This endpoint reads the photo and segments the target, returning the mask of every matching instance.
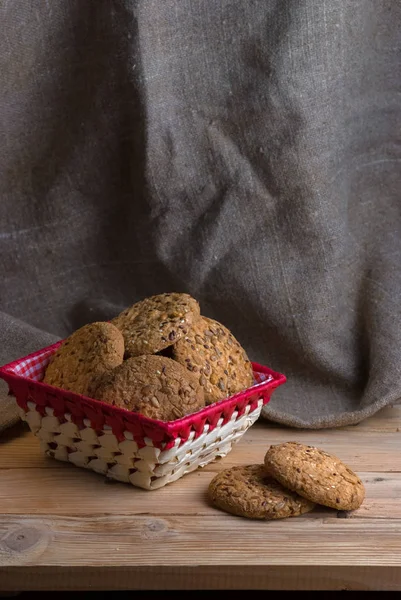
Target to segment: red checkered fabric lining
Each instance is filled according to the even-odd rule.
[[[46,351],[39,353],[15,363],[15,365],[12,369],[15,373],[21,376],[30,378],[35,381],[40,381],[43,377],[46,368],[54,351],[46,350]]]
[[[255,383],[260,383],[270,381],[273,379],[272,375],[270,375],[260,372],[254,372]]]

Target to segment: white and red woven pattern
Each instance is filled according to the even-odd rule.
[[[41,441],[42,448],[47,455],[134,485],[147,489],[156,489],[179,478],[183,475],[228,453],[233,445],[258,418],[263,404],[267,403],[274,389],[285,382],[285,377],[264,366],[254,364],[255,386],[185,417],[171,422],[161,422],[70,392],[41,383],[47,364],[61,342],[50,346],[1,368],[0,375],[9,385],[10,393],[16,397],[22,419],[26,420],[32,431]]]

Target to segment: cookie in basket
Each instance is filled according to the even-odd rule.
[[[247,466],[237,466],[219,472],[212,480],[209,485],[208,492],[209,497],[213,504],[226,512],[239,516],[255,519],[271,520],[297,516],[310,511],[315,507],[314,503],[285,488],[267,474],[263,465],[249,465]]]
[[[287,442],[285,443],[271,446],[265,456],[265,466],[268,473],[283,485],[296,492],[302,496],[316,503],[340,510],[353,510],[359,508],[364,499],[365,491],[363,484],[358,476],[338,458],[320,449],[295,442]]]
[[[173,358],[184,366],[189,371],[197,376],[199,381],[205,390],[206,404],[210,404],[248,388],[253,384],[253,373],[252,366],[244,350],[231,332],[222,324],[212,319],[202,316],[195,322],[187,333],[173,347]]]
[[[190,326],[199,318],[200,310],[198,302],[188,294],[182,293],[166,293],[148,297],[125,310],[111,321],[123,334],[125,342],[125,349],[126,357],[155,354],[167,348],[186,334]]]
[[[112,324],[105,322],[96,322],[84,326],[76,331],[64,341],[52,357],[44,375],[43,382],[63,389],[88,396],[91,394],[92,387],[97,378],[122,363],[124,354],[124,341],[121,332]]]
[[[119,407],[140,413],[148,417],[164,421],[171,421],[195,412],[199,410],[205,406],[204,391],[197,380],[183,367],[172,359],[163,356],[146,355],[127,359],[118,367],[103,377],[94,393],[95,398]]]

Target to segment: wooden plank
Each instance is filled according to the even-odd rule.
[[[0,469],[21,468],[55,468],[54,461],[44,456],[41,451],[39,441],[27,428],[24,424],[19,424],[1,434],[0,435]]]
[[[265,454],[270,444],[277,444],[287,441],[298,441],[302,443],[320,447],[328,452],[336,455],[353,469],[357,471],[401,471],[401,433],[356,432],[352,433],[343,430],[331,431],[324,431],[273,429],[266,430],[259,426],[251,428],[226,457],[221,461],[216,461],[204,468],[208,470],[219,471],[224,460],[225,468],[237,464],[250,464],[254,462],[263,462]]]
[[[269,445],[291,440],[318,446],[337,455],[354,469],[361,471],[401,471],[401,432],[388,432],[384,433],[354,429],[351,433],[347,430],[304,430],[277,428],[258,423],[249,429],[224,460],[224,465],[228,467],[237,464],[246,464],[256,462],[262,462]],[[31,432],[25,430],[23,433],[0,443],[0,469],[29,468],[56,469],[61,467],[59,462],[43,456],[40,449],[39,442]],[[205,468],[208,470],[219,471],[223,462],[218,460]]]
[[[369,566],[323,566],[271,565],[267,568],[244,565],[240,567],[227,565],[216,565],[188,567],[159,565],[156,572],[154,567],[75,567],[15,567],[0,569],[0,590],[17,591],[49,590],[53,591],[68,590],[93,591],[116,590],[281,590],[330,590],[401,591],[401,569],[397,567]]]
[[[180,514],[197,516],[219,514],[225,519],[225,513],[216,513],[216,509],[210,506],[207,497],[207,487],[215,473],[203,469],[187,475],[175,483],[155,491],[147,491],[120,483],[106,483],[102,476],[67,465],[65,469],[55,470],[34,469],[26,470],[9,470],[0,472],[0,502],[1,512],[5,514],[68,515],[102,515],[106,514],[126,515],[149,514],[159,515]],[[349,515],[353,518],[368,518],[375,519],[386,518],[401,519],[401,473],[386,474],[378,471],[377,473],[359,473],[366,487],[366,498],[362,507]],[[319,516],[319,510],[312,514]]]
[[[144,516],[66,517],[2,516],[0,526],[0,566],[7,567],[23,565],[52,566],[128,567],[153,566],[156,574],[159,566],[255,565],[368,566],[401,567],[401,520],[390,519],[375,521],[367,519],[340,519],[335,516],[324,515],[321,519],[311,518],[307,515],[282,521],[260,522],[228,516],[222,520],[219,514],[197,518],[192,515]]]
[[[319,431],[286,429],[262,421],[252,427],[228,456],[158,491],[149,492],[123,484],[105,484],[104,478],[93,473],[43,457],[37,439],[21,425],[0,436],[0,538],[0,590],[67,589],[384,589],[401,590],[401,416],[401,406],[385,410],[355,427]],[[209,505],[206,494],[208,484],[215,472],[232,465],[261,462],[269,445],[292,439],[319,446],[339,456],[361,475],[367,490],[366,500],[359,510],[346,514],[319,507],[311,513],[298,518],[272,522],[256,522],[227,515]]]

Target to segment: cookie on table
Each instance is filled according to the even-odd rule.
[[[183,367],[173,360],[162,356],[145,355],[138,357],[133,357],[126,360],[118,367],[104,376],[94,392],[94,398],[128,410],[138,412],[148,417],[164,421],[171,421],[200,410],[205,406],[204,393],[203,389],[195,378]]]
[[[121,332],[112,324],[105,322],[95,322],[81,327],[65,340],[52,357],[44,375],[43,382],[65,390],[89,396],[93,385],[100,376],[122,363],[124,354],[124,341]]]
[[[189,328],[198,318],[200,314],[200,308],[198,302],[188,294],[182,293],[166,293],[146,298],[138,302],[115,317],[112,322],[124,335],[126,357],[155,354],[170,346],[186,334]]]
[[[267,474],[263,465],[249,465],[229,468],[218,473],[209,484],[208,493],[210,499],[213,504],[226,512],[239,516],[255,519],[271,520],[297,516],[310,511],[315,507],[314,503],[285,488]]]
[[[251,386],[254,382],[252,366],[244,350],[231,332],[222,324],[212,319],[201,316],[181,339],[173,345],[173,358],[185,367],[189,371],[197,376],[199,381],[205,390],[206,405],[230,396]]]
[[[268,473],[282,484],[302,496],[316,503],[340,510],[353,510],[359,508],[364,499],[365,489],[359,477],[337,457],[315,447],[305,445],[295,442],[289,442],[271,446],[265,456],[265,466]]]

